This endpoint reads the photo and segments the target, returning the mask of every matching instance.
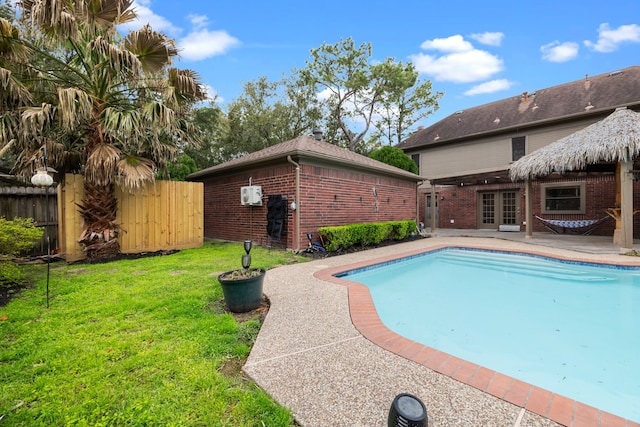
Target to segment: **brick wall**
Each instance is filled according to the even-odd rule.
[[[301,177],[301,231],[305,233],[323,226],[341,225],[359,223],[416,219],[416,182],[406,181],[352,171],[308,165],[303,165]]]
[[[204,180],[204,234],[206,238],[234,241],[251,240],[259,244],[267,244],[267,199],[269,195],[280,195],[289,202],[295,200],[295,170],[291,164],[283,164],[266,168],[250,169],[237,173]],[[251,185],[261,186],[263,195],[263,206],[242,206],[240,197],[241,187],[249,185],[251,179]],[[288,209],[280,245],[289,247],[292,239],[289,227],[292,212]]]
[[[267,222],[267,195],[279,194],[287,199],[287,206],[295,201],[300,218],[299,236],[301,249],[307,246],[306,232],[312,232],[316,238],[318,227],[356,223],[416,219],[416,186],[414,182],[334,167],[300,164],[300,201],[295,200],[295,168],[291,163],[286,162],[278,165],[244,170],[243,172],[204,180],[204,225],[206,238],[239,241],[250,239],[259,244],[269,244],[266,228]],[[262,186],[263,206],[240,206],[240,187],[249,185],[249,178],[252,185]],[[295,249],[295,212],[288,208],[287,217],[280,246]]]
[[[615,206],[615,179],[613,175],[581,177],[574,179],[550,180],[538,181],[533,184],[533,214],[552,219],[564,219],[568,220],[583,219],[596,219],[605,216],[605,209]],[[455,187],[438,187],[439,219],[438,228],[473,229],[480,228],[478,223],[479,193],[485,191],[516,189],[520,190],[520,225],[525,219],[526,205],[524,184],[513,184]],[[548,214],[540,215],[541,197],[541,183],[563,183],[583,180],[586,184],[586,214],[564,214],[552,215]],[[600,227],[594,231],[593,235],[612,235],[615,228],[615,221],[609,219]],[[640,210],[640,182],[634,182],[634,210]],[[634,220],[634,238],[640,238],[640,215],[635,215]],[[533,232],[542,232],[547,231],[538,220],[534,220]],[[424,208],[421,206],[420,221],[424,221]],[[424,199],[426,193],[422,192],[419,198]],[[450,223],[452,218],[455,223]],[[426,226],[430,225],[425,222]]]

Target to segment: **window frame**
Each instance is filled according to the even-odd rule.
[[[511,161],[514,162],[518,160],[526,155],[526,137],[524,136],[511,137]],[[520,153],[521,152],[520,156],[516,158],[516,155]],[[518,150],[515,149],[518,148]],[[521,148],[520,146],[521,143]]]
[[[420,153],[416,153],[411,155],[411,159],[413,160],[416,165],[418,169],[418,176],[420,173]]]
[[[582,214],[586,213],[586,181],[578,181],[576,182],[551,183],[541,184],[540,188],[541,190],[541,214]],[[579,188],[580,207],[576,210],[547,210],[547,199],[548,197],[547,190],[552,189],[557,189],[560,188]]]

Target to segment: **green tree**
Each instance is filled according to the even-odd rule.
[[[356,151],[365,141],[365,137],[369,131],[381,117],[383,122],[380,126],[379,135],[387,137],[390,143],[401,138],[409,132],[409,127],[419,120],[438,108],[437,101],[442,94],[431,94],[431,84],[418,83],[418,75],[412,64],[399,63],[392,57],[378,63],[372,62],[372,44],[364,43],[357,48],[350,37],[335,44],[325,44],[318,48],[311,50],[311,58],[300,72],[301,79],[305,84],[314,88],[322,97],[324,106],[328,112],[326,135],[329,141]]]
[[[414,161],[400,149],[390,146],[385,146],[372,152],[369,157],[373,159],[416,174],[418,173],[418,167]]]
[[[72,170],[81,171],[84,179],[84,198],[78,206],[86,227],[79,238],[88,257],[110,257],[119,252],[117,214],[114,186],[119,185],[132,191],[153,180],[157,170],[173,159],[180,145],[193,140],[195,131],[186,118],[193,105],[206,97],[194,71],[171,68],[172,60],[178,53],[173,40],[147,26],[121,37],[116,26],[134,20],[133,0],[24,0],[20,3],[22,26],[0,18],[0,121],[0,141],[10,141],[18,154],[16,169],[22,176],[30,176],[38,165],[41,150],[46,146],[50,165],[64,172]],[[31,38],[25,29],[32,29],[41,37]]]
[[[319,121],[321,114],[315,94],[311,88],[301,84],[292,77],[275,82],[269,80],[264,76],[259,79],[245,84],[242,94],[229,105],[227,114],[228,124],[228,133],[221,148],[223,160],[227,160],[283,142],[304,134],[310,134]]]
[[[215,104],[195,109],[191,115],[191,121],[198,132],[198,136],[200,141],[199,145],[190,144],[182,148],[182,152],[191,158],[195,163],[196,170],[200,170],[223,162],[223,147],[224,139],[228,131],[228,122],[226,117],[222,110]]]
[[[177,157],[175,161],[167,165],[168,179],[175,181],[185,181],[185,178],[190,174],[195,172],[199,170],[195,162],[188,154],[182,154]]]
[[[442,92],[433,93],[430,80],[420,81],[412,63],[405,64],[405,69],[397,73],[397,85],[387,92],[387,96],[382,98],[376,108],[377,118],[373,123],[375,129],[374,138],[382,140],[382,144],[397,145],[412,133],[414,124],[434,113],[439,107],[438,101],[443,96]]]

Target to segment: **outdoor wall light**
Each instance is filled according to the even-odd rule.
[[[427,427],[428,423],[428,419],[426,407],[420,399],[410,394],[403,393],[396,396],[389,411],[388,420],[388,427]]]

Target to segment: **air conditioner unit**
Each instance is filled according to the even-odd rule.
[[[262,206],[262,191],[261,186],[246,186],[241,188],[241,204],[244,206]]]

